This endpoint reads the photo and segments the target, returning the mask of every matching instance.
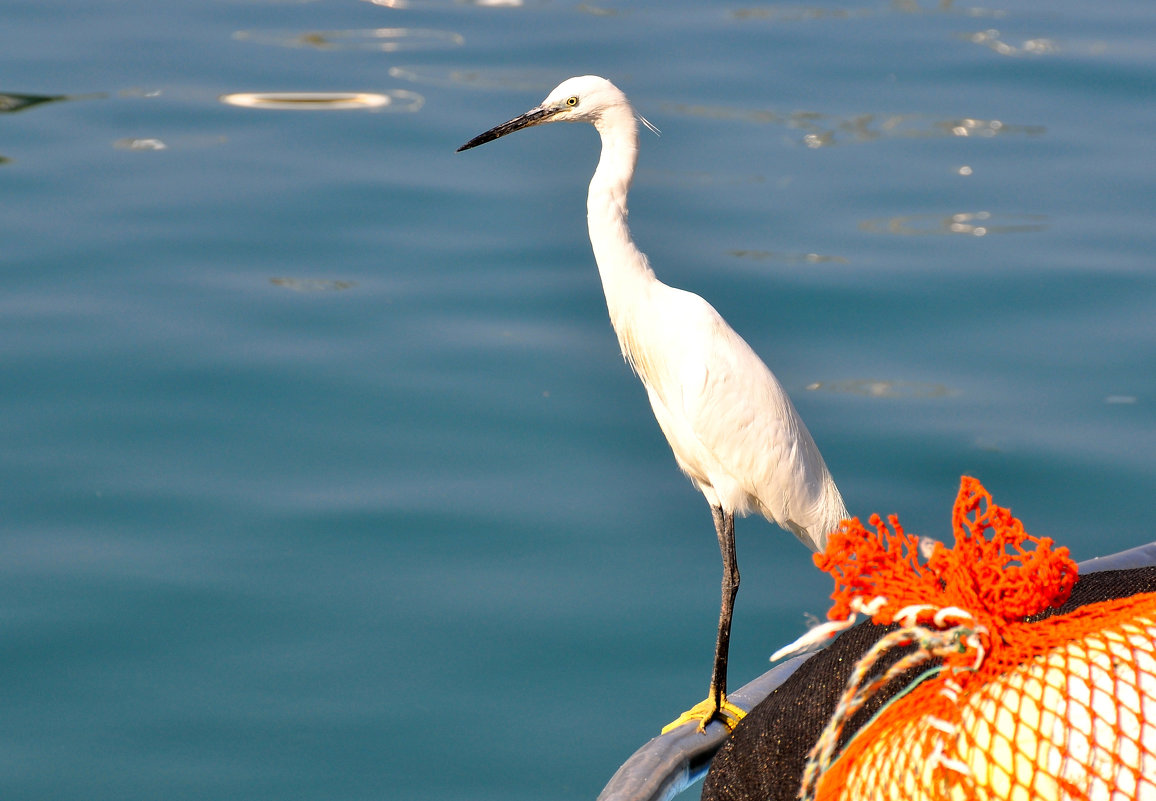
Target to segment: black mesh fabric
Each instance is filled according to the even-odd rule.
[[[788,801],[797,797],[807,756],[833,713],[855,663],[879,638],[896,627],[875,626],[868,621],[841,634],[831,645],[811,658],[744,718],[714,758],[702,792],[703,801]],[[1156,591],[1156,565],[1126,570],[1091,573],[1078,580],[1067,603],[1033,618],[1043,619],[1090,603]],[[841,746],[891,697],[930,666],[926,664],[899,677],[874,697],[851,719],[844,732]],[[877,669],[881,673],[910,649],[899,649],[880,660]]]

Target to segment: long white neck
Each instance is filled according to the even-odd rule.
[[[625,350],[625,321],[621,315],[630,305],[630,299],[635,298],[656,280],[644,254],[640,252],[631,239],[627,221],[627,197],[637,159],[638,134],[636,121],[632,110],[627,104],[609,109],[595,124],[602,141],[601,157],[589,187],[588,204],[588,222],[590,239],[602,282],[611,321]]]

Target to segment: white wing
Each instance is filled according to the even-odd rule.
[[[811,548],[823,547],[826,534],[846,512],[818,449],[782,386],[758,356],[706,301],[694,294],[660,285],[640,310],[645,317],[634,330],[646,332],[646,342],[624,336],[623,347],[647,389],[656,416],[680,466],[712,502],[741,514],[754,509],[793,533]]]

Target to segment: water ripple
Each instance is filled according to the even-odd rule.
[[[324,292],[348,290],[356,286],[356,282],[344,280],[331,280],[284,277],[274,277],[269,279],[270,283],[276,286],[302,293],[313,292]]]
[[[1010,44],[1002,39],[1000,31],[995,29],[989,29],[984,31],[959,35],[965,41],[984,46],[1001,55],[1008,56],[1033,56],[1053,54],[1059,52],[1060,48],[1054,40],[1043,37],[1026,39],[1017,45]]]
[[[162,140],[155,138],[122,138],[113,142],[113,146],[118,149],[122,149],[134,151],[156,151],[168,149],[168,145]]]
[[[805,389],[809,391],[823,391],[879,398],[940,398],[958,395],[960,391],[939,383],[897,380],[863,379],[853,379],[840,381],[821,381],[810,384]]]
[[[990,234],[1036,232],[1048,229],[1047,216],[1038,214],[998,214],[982,211],[946,215],[926,214],[917,214],[867,220],[860,223],[858,229],[871,233],[884,233],[896,235],[954,235],[985,236]]]
[[[777,125],[801,132],[801,142],[812,149],[846,143],[861,143],[894,138],[987,137],[1015,135],[1038,136],[1047,132],[1043,125],[1016,125],[993,119],[989,120],[969,117],[940,118],[920,113],[865,113],[846,115],[834,115],[803,111],[784,113],[775,111],[677,103],[667,103],[662,106],[667,112],[705,118]]]
[[[729,13],[733,18],[743,20],[769,20],[777,22],[804,22],[826,19],[857,19],[884,16],[890,14],[919,15],[940,14],[951,14],[970,17],[991,18],[1000,18],[1007,15],[1007,10],[970,6],[956,6],[954,0],[931,0],[925,6],[918,0],[893,0],[887,7],[850,9],[815,5],[783,6],[761,6],[736,9]]]
[[[260,30],[238,31],[233,34],[234,39],[262,44],[292,47],[308,47],[325,50],[370,50],[388,52],[443,49],[462,45],[465,41],[463,36],[455,32],[427,29],[395,28],[360,29],[319,31],[306,31]]]
[[[796,264],[815,264],[824,263],[849,264],[848,260],[844,257],[812,253],[783,252],[754,250],[741,250],[737,249],[727,252],[737,258],[758,261],[772,261]]]

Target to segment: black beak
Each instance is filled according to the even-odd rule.
[[[473,148],[524,128],[533,126],[547,121],[556,113],[556,109],[546,108],[540,106],[518,117],[497,126],[475,137],[457,149],[457,153]]]

